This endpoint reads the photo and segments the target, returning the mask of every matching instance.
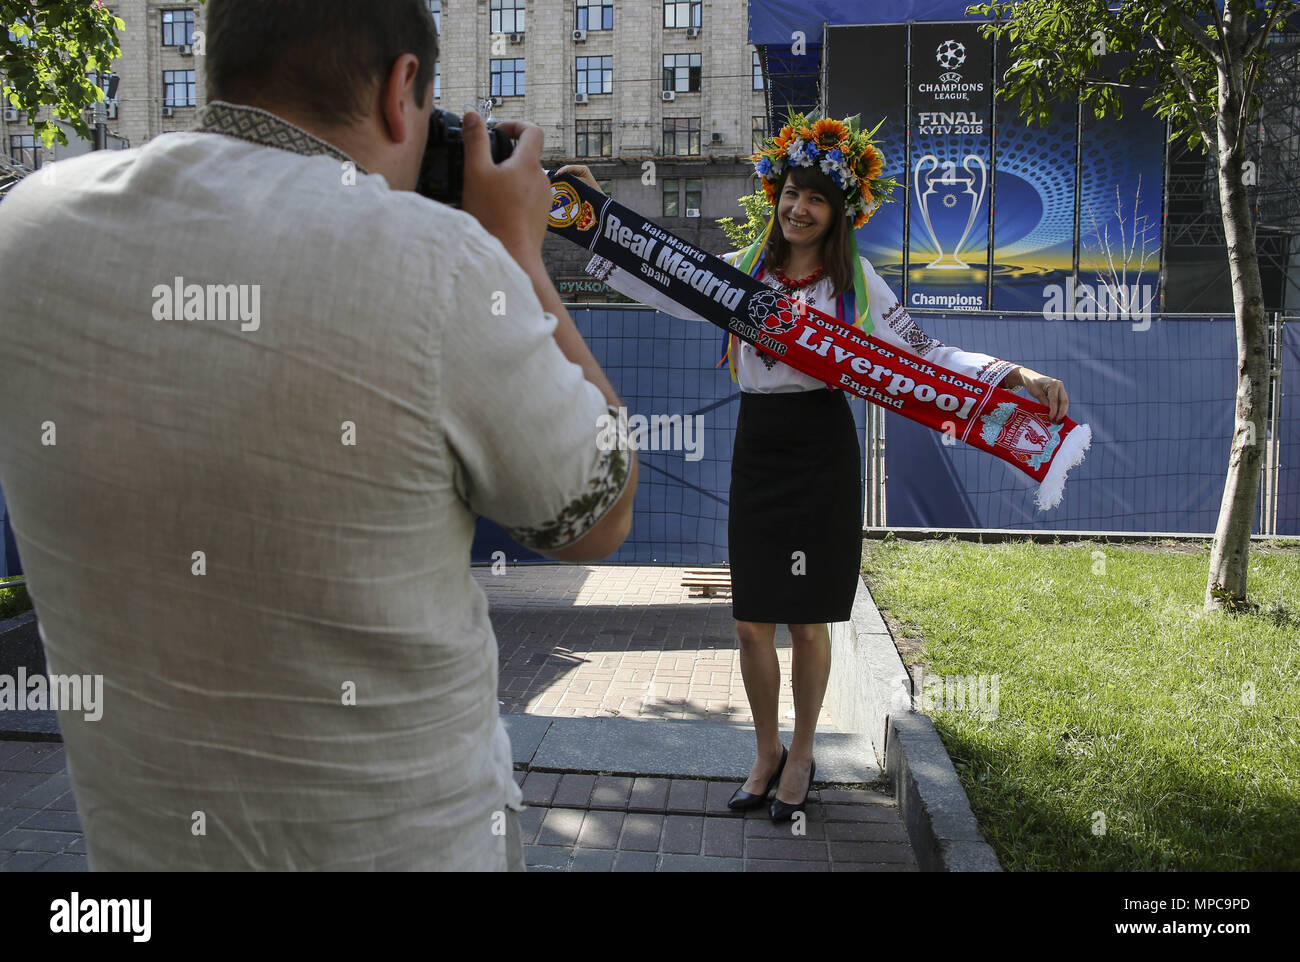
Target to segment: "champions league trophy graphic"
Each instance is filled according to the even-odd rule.
[[[970,234],[987,186],[988,172],[983,160],[976,154],[967,154],[962,161],[963,176],[951,162],[941,164],[934,154],[925,154],[915,163],[914,180],[917,200],[923,222],[938,255],[925,269],[971,269],[961,258],[960,253]],[[922,170],[928,161],[929,170]]]

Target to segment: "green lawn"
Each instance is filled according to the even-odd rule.
[[[32,606],[25,587],[7,589],[3,587],[6,581],[13,580],[23,580],[21,576],[11,579],[0,579],[0,620],[11,618],[30,610]]]
[[[1251,555],[1248,590],[1258,614],[1204,614],[1201,610],[1209,545],[1151,550],[1102,543],[981,545],[954,541],[867,542],[863,570],[876,601],[905,636],[920,636],[919,648],[904,660],[923,665],[926,675],[999,675],[996,717],[955,710],[931,712],[985,835],[1008,870],[1300,870],[1300,548],[1257,548]]]

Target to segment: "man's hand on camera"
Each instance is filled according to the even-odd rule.
[[[555,172],[554,176],[567,175],[582,181],[603,194],[596,180],[587,166],[583,165],[566,165]]]
[[[462,120],[465,160],[462,209],[476,217],[487,231],[497,238],[518,262],[539,258],[551,205],[550,184],[539,163],[545,135],[538,125],[519,121],[502,122],[496,126],[517,142],[509,158],[498,166],[492,162],[488,131],[480,115],[469,111]]]

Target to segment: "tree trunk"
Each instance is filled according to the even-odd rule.
[[[1224,606],[1234,608],[1246,598],[1251,528],[1256,507],[1266,433],[1265,413],[1269,372],[1262,287],[1252,219],[1243,179],[1243,153],[1234,147],[1243,80],[1240,55],[1232,78],[1221,70],[1218,117],[1218,174],[1223,222],[1232,278],[1238,362],[1234,428],[1228,470],[1212,549],[1204,601],[1207,611]]]

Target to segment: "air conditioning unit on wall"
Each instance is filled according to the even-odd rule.
[[[686,208],[685,213],[686,218],[700,218],[700,210],[697,208]]]
[[[512,33],[508,35],[510,44],[522,44],[524,41],[524,33]]]
[[[675,101],[675,91],[663,91],[661,94],[661,98],[663,102],[671,102]]]
[[[574,100],[575,104],[588,104],[588,94],[583,92],[575,93]]]
[[[175,113],[175,108],[172,106],[164,106],[162,109],[162,117],[167,118],[174,117]]]
[[[3,118],[6,123],[15,123],[19,122],[19,109],[12,107],[5,107],[3,113]]]
[[[688,39],[693,39],[699,37],[701,31],[701,27],[689,27],[686,31],[686,35]]]
[[[575,29],[572,35],[574,42],[582,43],[587,41],[587,31],[582,29]]]
[[[179,46],[179,52],[181,56],[193,56],[193,46],[188,44]]]

